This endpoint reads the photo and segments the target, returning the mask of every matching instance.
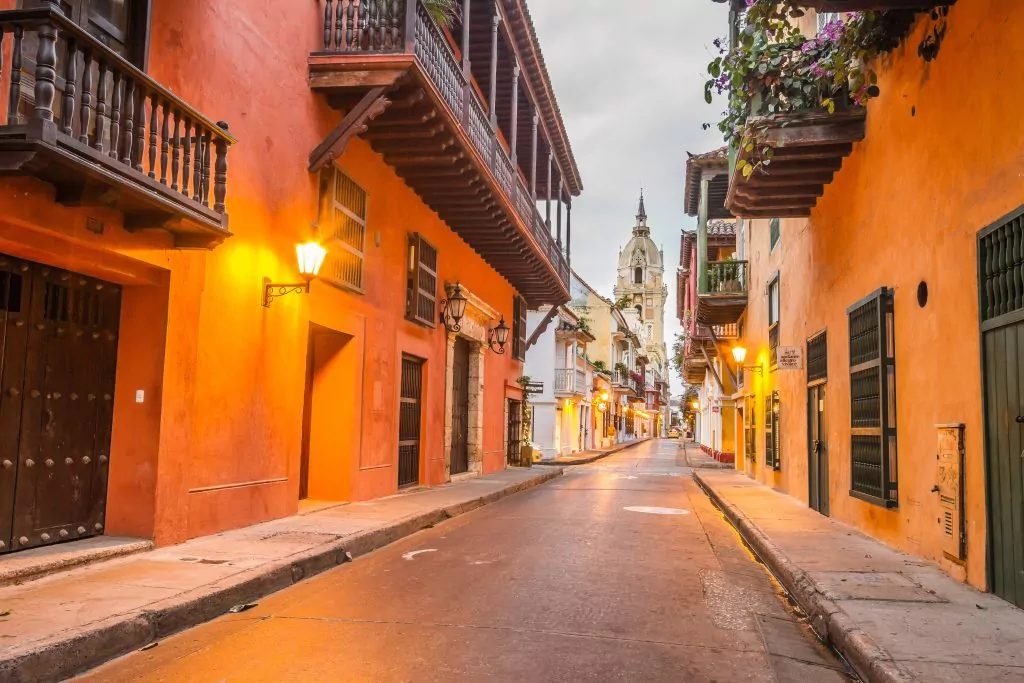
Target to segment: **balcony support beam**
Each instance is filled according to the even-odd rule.
[[[547,162],[546,189],[546,203],[545,224],[550,235],[552,225],[551,216],[552,184],[552,170],[553,154],[550,149],[550,143],[548,140],[548,146],[549,150]]]
[[[495,5],[495,13],[492,19],[491,38],[490,84],[489,100],[490,118],[492,129],[497,129],[497,115],[496,111],[497,91],[498,43],[499,28],[501,20],[500,14]],[[471,89],[467,87],[466,90],[468,93]]]
[[[707,231],[710,178],[705,177],[701,179],[697,237],[697,259],[698,293],[707,292],[708,281],[707,272],[707,252],[708,236]]]
[[[567,197],[566,206],[566,231],[565,254],[567,264],[571,267],[571,217],[572,197],[571,194]]]
[[[471,0],[463,0],[462,7],[462,36],[461,47],[463,63],[463,72],[469,75],[471,66],[469,57],[471,6]]]
[[[518,116],[520,64],[514,58],[513,71],[511,117],[511,137],[510,142],[512,169],[518,168]]]
[[[561,250],[562,245],[562,204],[563,190],[561,173],[559,174],[557,200],[556,243]]]
[[[533,107],[532,128],[532,147],[531,162],[530,185],[530,191],[532,199],[535,205],[537,198],[537,164],[538,142],[539,115],[535,106]]]
[[[310,173],[316,173],[343,154],[349,141],[358,134],[367,130],[368,122],[383,113],[392,102],[385,97],[386,88],[380,86],[370,90],[361,100],[312,152],[309,158],[309,169]]]

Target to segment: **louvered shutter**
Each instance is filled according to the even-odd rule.
[[[407,317],[411,320],[428,327],[435,327],[437,318],[438,254],[436,248],[416,233],[410,236],[410,268]]]
[[[525,300],[518,295],[514,297],[513,306],[514,327],[513,332],[513,357],[518,360],[525,360],[527,336],[527,306]]]

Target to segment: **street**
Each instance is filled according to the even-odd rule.
[[[264,600],[246,612],[226,616],[111,663],[77,679],[84,682],[143,681],[531,681],[837,682],[849,680],[842,666],[803,626],[775,585],[691,478],[679,442],[651,441],[590,465],[569,469],[564,477],[439,525]]]

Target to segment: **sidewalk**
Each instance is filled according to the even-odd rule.
[[[571,466],[587,464],[591,463],[616,453],[650,441],[650,438],[647,438],[619,444],[607,449],[598,449],[577,453],[570,456],[562,456],[554,459],[541,461],[534,463],[535,465],[546,466]]]
[[[735,470],[735,465],[731,463],[723,463],[708,455],[694,442],[687,442],[679,444],[684,453],[684,458],[688,467],[695,469],[699,468],[704,469],[722,469]]]
[[[1003,683],[1024,680],[1024,612],[1002,600],[959,583],[928,561],[891,549],[844,524],[821,516],[798,501],[734,472],[703,470],[693,474],[745,539],[807,613],[815,630],[848,660],[867,683],[917,681],[929,683]]]
[[[178,545],[61,572],[26,584],[0,588],[0,681],[41,683],[60,680],[192,626],[225,614],[230,607],[252,601],[447,519],[562,475],[562,469],[512,469],[439,487],[420,489],[378,500],[338,506],[194,540]]]

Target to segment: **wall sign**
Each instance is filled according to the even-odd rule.
[[[803,370],[803,346],[779,346],[777,350],[777,365],[779,370]]]

